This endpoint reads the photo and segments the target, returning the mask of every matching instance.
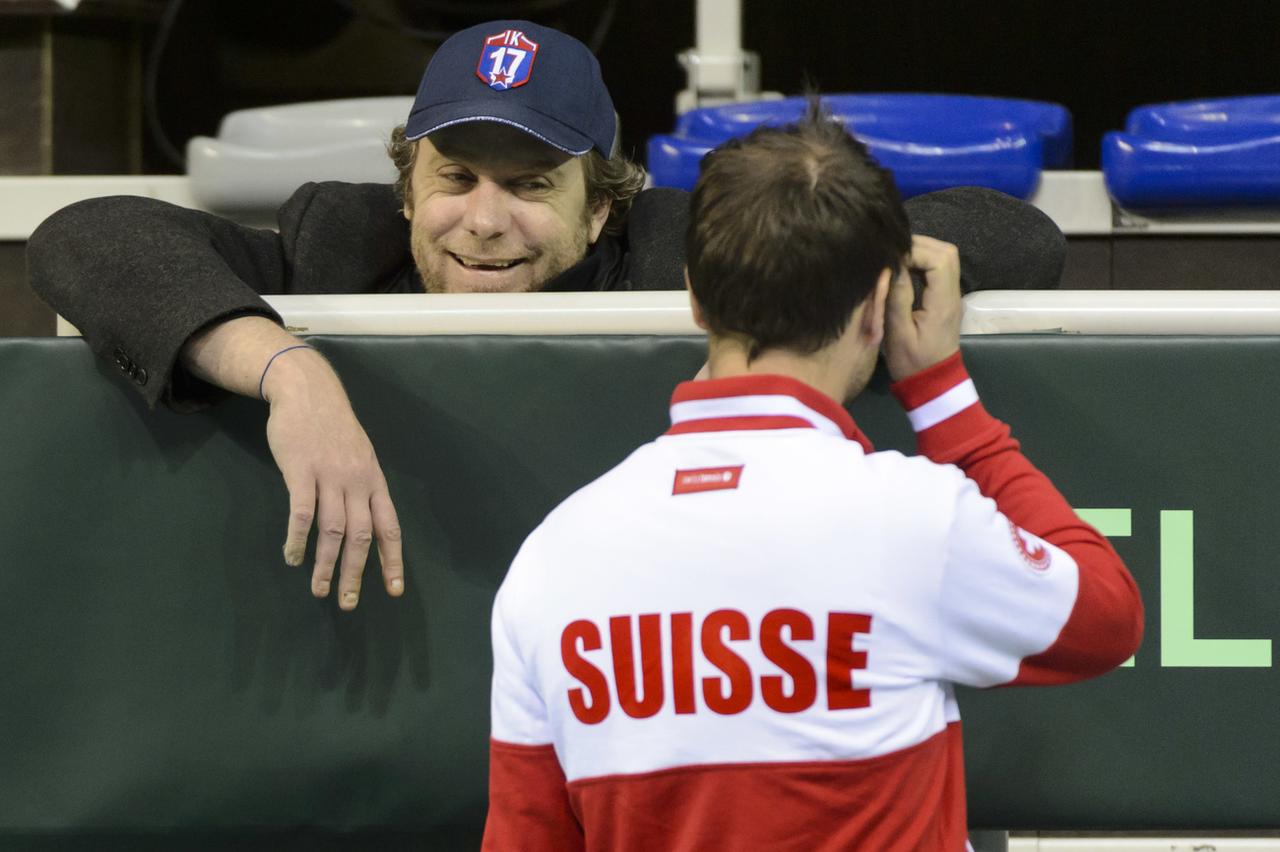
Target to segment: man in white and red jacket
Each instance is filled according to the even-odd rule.
[[[1141,639],[1143,616],[1138,590],[1118,556],[1021,453],[1007,426],[986,413],[960,358],[959,260],[952,245],[911,235],[893,181],[846,132],[814,109],[805,122],[761,131],[708,155],[693,199],[686,268],[695,315],[709,334],[709,380],[680,384],[672,398],[672,428],[558,507],[521,547],[495,602],[490,805],[484,848],[496,850],[963,850],[967,844],[960,718],[951,685],[1057,684],[1105,673],[1133,654]],[[881,350],[917,436],[921,457],[874,451],[841,405],[864,388]],[[910,269],[926,282],[916,306]]]

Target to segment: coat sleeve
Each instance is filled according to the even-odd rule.
[[[369,292],[403,265],[408,253],[407,228],[389,187],[377,185],[306,184],[280,208],[280,232],[245,227],[217,216],[147,198],[123,196],[89,199],[61,209],[39,226],[28,241],[27,258],[30,285],[47,303],[79,329],[94,352],[120,371],[153,407],[160,401],[178,410],[199,408],[217,391],[185,373],[177,361],[182,347],[194,333],[214,323],[246,314],[281,320],[260,296],[266,294]]]
[[[893,391],[908,411],[922,454],[936,463],[955,465],[966,477],[957,481],[941,600],[942,655],[949,665],[948,679],[973,685],[1063,683],[1102,674],[1129,658],[1141,643],[1144,610],[1136,583],[1106,538],[1080,519],[1050,481],[1022,453],[1008,426],[986,412],[958,354],[893,386]]]
[[[963,293],[991,289],[1054,289],[1059,286],[1066,259],[1066,239],[1054,221],[1045,213],[1029,203],[992,189],[979,187],[953,187],[913,197],[904,203],[912,233],[935,238],[957,245],[961,261],[961,288]]]
[[[628,218],[627,239],[629,262],[627,289],[640,290],[684,290],[684,247],[689,218],[689,194],[682,190],[671,188],[654,188],[643,191],[635,198]]]
[[[955,243],[961,254],[961,286],[963,292],[991,289],[1057,289],[1066,258],[1066,239],[1053,220],[1033,205],[995,190],[977,187],[958,187],[927,193],[904,201],[912,232]],[[637,194],[628,217],[627,237],[629,268],[626,290],[683,290],[684,240],[690,219],[690,193],[675,188],[652,188]]]

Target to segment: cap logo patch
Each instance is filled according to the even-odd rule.
[[[532,69],[538,50],[538,44],[531,41],[522,31],[510,29],[486,38],[476,70],[476,76],[492,88],[499,91],[520,87],[529,81]]]

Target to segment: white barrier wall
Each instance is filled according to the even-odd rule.
[[[691,317],[687,293],[680,291],[647,292],[486,294],[271,296],[265,298],[284,317],[287,327],[295,333],[384,335],[493,334],[557,335],[590,334],[700,334]],[[963,334],[1036,333],[1100,334],[1201,334],[1224,335],[1280,334],[1280,291],[985,291],[967,295],[962,326]],[[58,335],[78,335],[74,327],[59,317]]]

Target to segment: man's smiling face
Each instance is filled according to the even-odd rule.
[[[540,290],[548,281],[581,260],[600,234],[608,214],[608,204],[594,210],[588,209],[583,167],[580,159],[562,152],[521,131],[497,122],[474,121],[446,127],[418,141],[405,215],[410,220],[412,254],[428,292],[519,292]]]

